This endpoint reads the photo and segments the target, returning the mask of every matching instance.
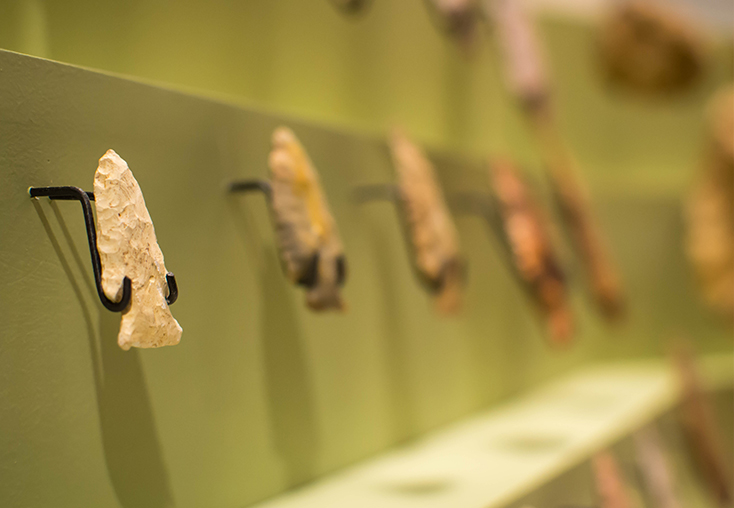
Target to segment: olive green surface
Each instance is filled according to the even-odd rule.
[[[699,304],[682,250],[679,201],[670,195],[612,192],[598,200],[598,210],[630,291],[629,323],[606,329],[588,305],[575,273],[574,305],[580,317],[578,342],[568,350],[551,349],[534,314],[506,269],[499,245],[477,217],[456,219],[470,267],[465,312],[456,319],[437,318],[425,293],[413,278],[394,209],[388,204],[355,205],[350,197],[355,184],[390,181],[393,175],[385,142],[56,63],[0,51],[0,323],[0,504],[4,507],[242,507],[371,455],[506,398],[568,369],[601,358],[659,355],[672,332],[694,337],[701,351],[731,350],[730,334]],[[97,161],[109,147],[115,149],[130,165],[143,190],[169,270],[176,272],[181,296],[171,309],[185,330],[180,346],[122,352],[116,344],[119,316],[104,310],[96,298],[79,204],[28,198],[28,186],[76,185],[90,190]],[[318,169],[342,235],[349,264],[345,315],[315,314],[305,309],[302,291],[287,284],[276,259],[271,224],[261,196],[227,196],[223,185],[232,178],[265,176],[270,133],[283,122],[295,129]],[[447,193],[463,189],[486,190],[485,172],[480,163],[455,156],[433,154]]]
[[[349,17],[335,9],[330,0],[126,0],[5,0],[0,3],[0,48],[199,90],[210,95],[226,94],[237,102],[379,136],[394,122],[403,125],[421,141],[440,148],[483,155],[491,151],[508,152],[526,162],[538,162],[537,153],[511,99],[504,88],[490,28],[484,26],[471,51],[464,51],[435,27],[425,7],[428,0],[367,0],[365,12]],[[687,186],[700,154],[703,102],[719,84],[732,80],[734,62],[731,37],[710,36],[711,57],[704,76],[691,91],[666,98],[645,99],[611,89],[603,81],[597,51],[597,20],[571,20],[548,14],[541,19],[541,40],[546,51],[560,108],[561,124],[594,190],[642,191],[677,195]]]

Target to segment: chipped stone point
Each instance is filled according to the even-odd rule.
[[[94,179],[94,191],[97,214],[97,246],[100,254],[102,269],[102,285],[105,295],[113,301],[119,301],[122,296],[122,282],[125,275],[132,280],[132,302],[122,314],[118,343],[124,351],[131,347],[150,348],[178,344],[183,330],[172,315],[166,300],[168,292],[163,254],[157,243],[153,224],[145,204],[142,192],[126,162],[112,150],[108,150],[100,160]]]
[[[306,287],[306,303],[312,309],[318,311],[332,310],[343,311],[346,307],[342,297],[340,287],[344,281],[339,266],[345,264],[343,249],[335,221],[331,213],[321,187],[318,175],[305,150],[292,131],[286,127],[279,127],[272,135],[272,149],[269,160],[272,194],[272,211],[279,251],[286,274],[291,281]]]

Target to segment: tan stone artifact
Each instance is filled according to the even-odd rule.
[[[502,59],[503,75],[507,88],[519,99],[524,107],[532,109],[536,104],[543,102],[548,98],[549,90],[547,71],[545,67],[544,60],[534,26],[517,0],[484,0],[486,11],[493,25]]]
[[[426,0],[432,11],[430,15],[436,17],[436,24],[440,26],[445,32],[454,37],[461,43],[467,46],[471,44],[474,38],[478,23],[480,10],[479,9],[478,0]]]
[[[619,467],[615,458],[610,451],[602,451],[595,455],[592,460],[592,465],[597,491],[599,495],[601,508],[633,508],[627,488],[626,482]]]
[[[705,46],[701,37],[691,26],[691,19],[677,13],[668,3],[635,0],[623,3],[611,12],[602,30],[600,44],[602,60],[608,79],[612,82],[640,92],[649,93],[673,92],[689,88],[703,72],[705,61]]]
[[[633,436],[636,454],[636,459],[648,496],[651,500],[653,508],[682,508],[675,487],[675,478],[670,463],[663,447],[663,442],[655,425],[651,424],[637,431]]]
[[[497,159],[490,164],[490,179],[496,198],[503,227],[516,272],[546,320],[549,334],[553,343],[562,344],[569,342],[573,336],[574,321],[567,299],[567,290],[562,270],[552,247],[547,220],[539,206],[534,200],[518,172],[510,162]]]
[[[444,196],[437,182],[434,168],[420,148],[412,142],[399,130],[394,130],[390,138],[390,148],[398,179],[398,203],[402,210],[409,241],[413,251],[415,269],[434,295],[437,309],[444,314],[456,313],[460,308],[463,282],[464,263],[460,255],[457,231],[447,207]]]
[[[625,298],[619,276],[610,258],[602,232],[594,217],[590,199],[584,185],[574,157],[558,128],[547,68],[532,21],[527,15],[519,2],[510,0],[485,0],[486,12],[495,25],[504,68],[505,80],[510,91],[517,99],[527,119],[537,142],[554,190],[572,244],[585,271],[592,296],[601,313],[609,320],[617,319],[623,312]]]
[[[285,273],[292,282],[306,287],[306,305],[315,310],[344,310],[345,306],[340,289],[346,278],[346,263],[342,245],[335,221],[329,209],[316,171],[302,146],[292,131],[284,126],[273,131],[272,148],[269,159],[272,215],[275,226],[277,243]]]
[[[100,160],[94,179],[94,192],[97,214],[97,244],[102,266],[102,287],[107,298],[117,301],[122,297],[123,280],[126,275],[132,281],[132,297],[130,305],[123,311],[118,339],[119,346],[126,351],[131,347],[150,348],[178,344],[183,330],[172,315],[166,300],[168,289],[163,255],[157,243],[154,227],[146,206],[141,190],[126,162],[112,150],[108,150]]]
[[[730,320],[734,320],[734,87],[719,92],[711,102],[709,112],[707,152],[705,161],[697,183],[690,197],[686,211],[688,231],[687,246],[688,254],[693,263],[706,303]]]
[[[674,353],[674,360],[682,394],[682,400],[679,411],[679,417],[688,448],[696,465],[695,469],[706,483],[711,493],[722,508],[731,507],[734,497],[734,486],[731,481],[732,474],[724,453],[725,448],[720,428],[717,422],[712,403],[705,390],[695,363],[695,358],[689,346],[681,345]]]

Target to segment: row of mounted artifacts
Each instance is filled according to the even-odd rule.
[[[101,160],[94,179],[94,194],[73,187],[31,189],[31,196],[79,200],[83,206],[99,296],[106,308],[123,313],[118,342],[123,349],[178,344],[182,330],[169,311],[178,294],[175,276],[167,271],[138,185],[124,160],[110,149]],[[558,208],[584,271],[590,294],[604,317],[613,321],[623,313],[624,297],[617,272],[609,256],[602,233],[595,222],[574,156],[560,133],[548,72],[532,24],[515,0],[488,0],[480,5],[495,22],[503,57],[505,81],[516,100],[539,147]],[[313,165],[292,131],[281,127],[273,133],[269,180],[231,183],[230,191],[260,190],[267,195],[282,263],[287,278],[305,289],[307,306],[317,311],[345,309],[340,290],[347,276],[347,263],[337,228]],[[554,344],[568,343],[574,332],[574,322],[567,297],[567,282],[551,241],[549,218],[525,177],[509,159],[495,159],[489,166],[489,179],[494,192],[492,196],[466,196],[461,205],[486,217],[506,249],[509,265],[546,324],[548,334]],[[387,197],[394,201],[412,253],[412,266],[443,314],[459,311],[465,271],[456,230],[429,158],[403,133],[395,130],[388,139],[398,181],[361,190],[358,198]],[[709,154],[703,175],[689,206],[689,250],[709,303],[731,318],[734,313],[734,218],[730,212],[734,204],[734,92],[728,91],[716,99],[711,112]],[[666,10],[656,11],[654,4],[627,2],[610,25],[606,56],[609,75],[635,89],[646,91],[679,89],[690,83],[703,66],[695,35]],[[472,0],[433,0],[439,13],[452,4],[456,12],[474,12],[479,2]],[[94,227],[90,201],[96,200],[98,237]]]
[[[30,196],[80,200],[85,215],[91,255],[101,301],[110,310],[123,313],[117,342],[124,349],[178,344],[182,330],[169,309],[179,294],[175,276],[167,270],[141,190],[126,162],[111,149],[100,160],[94,178],[94,193],[74,187],[31,187]],[[306,305],[315,311],[344,311],[345,305],[341,290],[347,278],[347,259],[335,221],[315,167],[291,129],[282,126],[273,132],[268,179],[230,182],[229,192],[258,191],[266,195],[281,263],[287,279],[304,289]],[[573,335],[573,316],[568,303],[567,281],[551,240],[549,218],[521,171],[510,160],[497,160],[489,164],[488,178],[494,191],[493,195],[471,194],[456,196],[457,206],[485,217],[503,244],[508,264],[544,320],[553,343],[566,343]],[[361,202],[377,197],[389,199],[395,205],[411,254],[410,262],[420,282],[433,297],[438,312],[448,315],[460,312],[466,269],[456,228],[432,164],[422,150],[400,131],[395,129],[388,140],[397,177],[396,182],[356,188],[355,198]],[[605,316],[612,320],[621,313],[623,298],[616,273],[610,264],[598,230],[590,216],[587,200],[574,181],[555,179],[557,200],[586,271],[592,295]],[[91,210],[91,200],[97,205],[96,228]]]
[[[122,312],[118,342],[121,348],[177,345],[183,331],[169,310],[179,294],[174,275],[167,270],[140,187],[128,166],[112,149],[101,158],[94,177],[93,194],[76,187],[32,187],[29,192],[33,198],[72,199],[82,203],[99,296],[107,309]],[[279,256],[287,279],[305,290],[306,304],[315,311],[345,310],[341,289],[347,277],[347,262],[338,231],[316,171],[305,150],[291,130],[282,126],[273,132],[268,179],[230,182],[229,192],[256,191],[264,193],[270,209]],[[421,149],[399,131],[393,131],[389,143],[397,175],[397,183],[359,188],[355,196],[362,201],[378,196],[388,197],[394,202],[407,239],[414,269],[442,313],[450,314],[459,311],[466,267],[460,253],[458,235],[432,165]],[[566,299],[566,283],[551,244],[547,216],[521,173],[510,161],[500,160],[489,164],[489,179],[494,190],[493,196],[460,195],[460,201],[486,218],[503,241],[513,271],[546,322],[553,341],[559,343],[569,340],[573,318]],[[715,421],[698,379],[690,353],[683,349],[675,356],[684,396],[682,424],[698,465],[717,499],[725,506],[733,499]],[[623,295],[601,244],[578,244],[598,307],[609,318],[619,316]],[[674,486],[654,429],[636,434],[635,441],[644,478],[654,496],[668,498],[667,508],[679,506],[672,494]],[[624,508],[632,505],[612,452],[602,452],[591,461],[604,508]],[[580,217],[567,219],[571,228],[585,227],[591,230],[570,235],[577,240],[600,241],[599,234],[589,216],[585,200],[573,201]],[[556,192],[563,210],[570,205],[562,201],[576,194]],[[96,228],[90,201],[97,203]],[[599,259],[605,260],[600,271]]]
[[[182,331],[168,308],[179,295],[175,276],[166,270],[140,187],[123,159],[110,149],[100,160],[94,179],[93,194],[74,187],[30,188],[30,196],[80,200],[84,212],[98,293],[104,307],[123,314],[117,343],[124,349],[178,344]],[[347,277],[347,259],[315,167],[292,130],[282,126],[273,132],[269,179],[231,182],[230,192],[259,190],[267,196],[279,253],[287,279],[305,289],[307,306],[316,311],[345,310],[341,289]],[[552,344],[566,344],[573,336],[574,320],[568,301],[567,281],[551,239],[549,216],[523,173],[508,159],[494,159],[488,166],[488,178],[494,193],[484,196],[476,193],[455,196],[454,208],[483,215],[504,247],[508,265],[543,320]],[[361,187],[354,196],[363,201],[382,196],[394,202],[407,241],[415,274],[434,298],[436,309],[444,315],[459,312],[466,271],[459,244],[459,238],[433,166],[423,151],[400,130],[394,130],[388,140],[397,177],[396,182]],[[734,90],[720,93],[710,105],[709,140],[703,173],[688,206],[688,249],[708,303],[730,318],[734,315],[734,215],[734,105]],[[625,301],[617,271],[613,266],[571,156],[551,123],[546,100],[536,100],[528,110],[545,154],[549,180],[567,233],[584,269],[589,292],[602,315],[610,321],[621,317]],[[95,200],[97,211],[96,230],[90,202]]]

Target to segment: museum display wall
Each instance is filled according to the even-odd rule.
[[[595,304],[580,255],[564,225],[563,207],[545,170],[543,151],[505,81],[494,31],[482,24],[469,46],[442,32],[422,1],[371,1],[362,12],[346,14],[327,1],[126,3],[11,1],[0,7],[0,347],[0,506],[229,507],[422,506],[451,507],[599,505],[597,453],[611,446],[628,478],[635,478],[635,432],[651,423],[658,427],[677,474],[682,506],[718,506],[681,436],[677,414],[687,392],[678,385],[669,358],[677,343],[693,350],[723,438],[722,454],[729,467],[733,458],[732,329],[703,299],[686,246],[688,235],[685,208],[704,160],[710,99],[733,75],[731,34],[710,31],[705,71],[689,90],[668,96],[644,97],[611,86],[600,73],[598,19],[550,11],[535,12],[550,72],[559,130],[575,158],[595,220],[625,292],[624,317],[611,323]],[[165,263],[154,274],[157,303],[133,299],[133,309],[157,305],[175,317],[160,349],[138,349],[134,332],[122,340],[121,317],[100,302],[80,203],[29,196],[29,188],[74,186],[95,194],[98,236],[106,237],[100,213],[108,205],[94,174],[109,149],[125,160],[145,198],[130,197],[140,216],[147,207]],[[337,228],[347,270],[339,290],[343,312],[316,312],[307,304],[309,285],[285,270],[277,207],[266,193],[231,193],[232,182],[267,179],[274,187],[273,132],[284,125],[296,137],[317,176],[308,187],[322,198]],[[504,157],[515,162],[548,221],[548,234],[562,269],[575,330],[567,344],[554,342],[537,304],[507,258],[513,252],[491,219],[462,211],[456,202],[468,193],[493,195],[489,162]],[[461,311],[446,317],[413,264],[417,252],[399,205],[357,199],[363,186],[399,182],[390,130],[397,124],[426,155],[454,226],[464,269]],[[640,480],[628,486],[638,506],[654,506]],[[114,260],[100,244],[103,281]],[[178,297],[172,297],[169,272],[175,273]],[[115,275],[139,277],[126,266]],[[184,330],[177,342],[174,321]]]

